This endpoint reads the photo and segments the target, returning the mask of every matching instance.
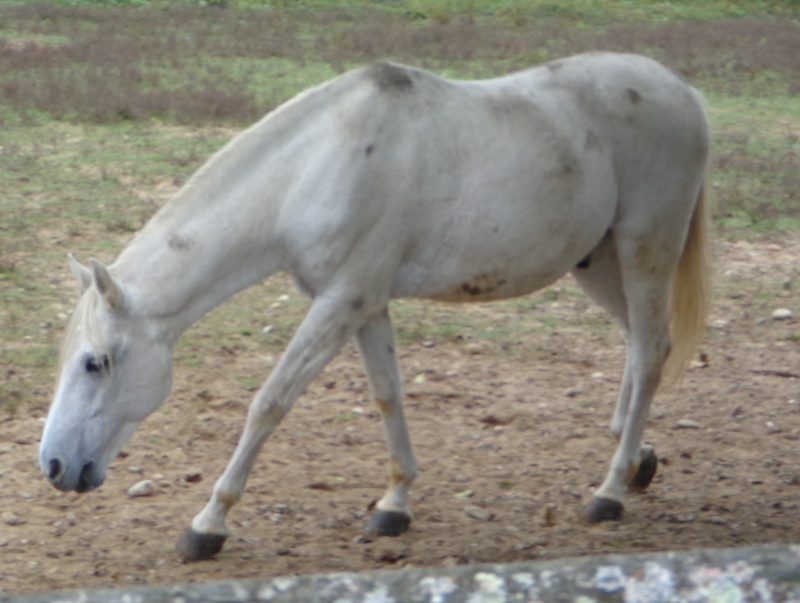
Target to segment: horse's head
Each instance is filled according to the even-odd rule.
[[[107,466],[144,418],[156,409],[168,395],[171,385],[171,348],[159,335],[153,323],[136,314],[130,306],[123,286],[116,282],[105,267],[95,260],[89,269],[70,256],[71,269],[80,282],[83,292],[68,326],[62,347],[57,387],[42,438],[40,450],[40,467],[56,489],[83,492],[99,487],[105,479]]]

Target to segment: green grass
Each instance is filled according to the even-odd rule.
[[[0,331],[3,340],[0,350],[0,407],[18,401],[40,409],[48,402],[45,394],[32,396],[30,391],[50,386],[56,358],[55,343],[74,298],[75,286],[67,270],[66,253],[75,252],[84,259],[91,255],[110,262],[124,244],[164,200],[159,189],[174,190],[230,133],[135,125],[100,126],[63,123],[43,119],[34,124],[19,123],[7,125],[0,136],[0,177],[6,185],[0,200]]]
[[[800,102],[797,97],[778,95],[762,98],[753,95],[732,97],[712,94],[710,98],[712,125],[714,133],[714,157],[712,180],[714,184],[715,216],[717,224],[724,230],[734,233],[738,236],[787,231],[797,231],[800,227]]]
[[[213,9],[257,9],[317,11],[327,9],[350,10],[376,9],[391,13],[409,15],[419,19],[434,19],[445,21],[462,16],[478,17],[483,16],[506,17],[519,24],[528,19],[558,17],[601,23],[617,22],[621,19],[647,21],[669,21],[683,19],[718,19],[736,17],[793,14],[796,8],[792,1],[758,0],[674,0],[670,2],[659,0],[572,0],[566,3],[555,0],[401,0],[392,2],[371,0],[183,0],[180,4],[192,7],[207,7]],[[178,3],[173,0],[56,0],[55,4],[66,6],[137,7],[165,8]],[[20,4],[19,0],[0,0],[0,4]]]
[[[112,123],[149,120],[183,124],[252,122],[283,99],[350,66],[385,57],[427,66],[452,76],[479,77],[499,73],[579,51],[599,48],[650,53],[692,77],[697,83],[735,90],[748,82],[753,90],[797,92],[799,5],[795,2],[638,2],[615,0],[585,0],[567,3],[538,1],[442,0],[409,2],[287,2],[285,7],[256,2],[227,4],[249,8],[215,8],[191,2],[59,2],[33,5],[1,2],[0,126],[20,118],[30,122],[43,118],[82,123]]]

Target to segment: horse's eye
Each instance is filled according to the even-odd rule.
[[[91,356],[86,359],[85,368],[88,373],[99,373],[103,371],[107,371],[110,367],[110,363],[108,355],[103,355],[98,357]]]

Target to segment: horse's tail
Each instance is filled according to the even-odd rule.
[[[706,187],[705,182],[699,192],[681,257],[673,277],[670,313],[670,331],[672,342],[671,351],[664,366],[663,374],[667,383],[675,383],[679,380],[703,337],[710,299],[709,256],[707,236],[709,215],[706,200]]]

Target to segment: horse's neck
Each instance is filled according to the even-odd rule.
[[[112,273],[120,278],[131,297],[131,304],[140,314],[169,321],[166,329],[178,335],[201,316],[233,294],[285,267],[277,229],[278,218],[293,180],[304,168],[310,147],[319,147],[319,139],[327,139],[322,133],[329,130],[330,108],[348,87],[343,75],[344,85],[332,86],[324,84],[299,95],[238,136],[206,163],[126,248],[112,267]]]
[[[239,140],[216,156],[154,217],[123,252],[112,267],[112,271],[121,281],[136,313],[168,322],[174,337],[212,308],[230,296],[280,269],[282,259],[274,231],[280,200],[276,196],[280,183],[270,179],[266,171],[273,154],[267,149],[254,148],[258,141]]]

